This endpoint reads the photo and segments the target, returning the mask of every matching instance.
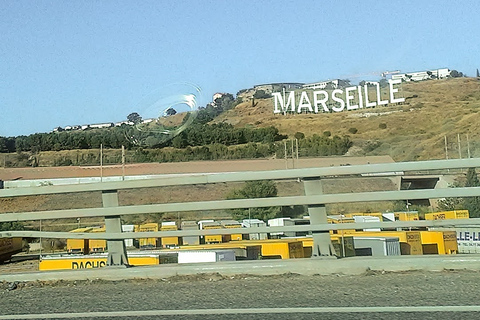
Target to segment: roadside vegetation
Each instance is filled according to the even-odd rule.
[[[136,127],[124,124],[119,127],[43,133],[14,137],[0,137],[0,151],[3,155],[3,167],[94,165],[100,164],[100,146],[103,150],[103,164],[117,164],[122,162],[122,145],[127,149],[125,158],[127,163],[155,162],[178,162],[200,160],[220,160],[266,158],[274,156],[284,158],[284,145],[281,141],[289,137],[281,134],[275,126],[251,126],[237,127],[228,123],[211,123],[217,116],[235,107],[240,101],[234,101],[232,95],[226,95],[214,106],[209,105],[199,111],[194,123],[172,139],[161,142],[160,138],[156,139],[157,132],[150,132],[142,144],[138,143]],[[349,136],[314,135],[309,137],[302,136],[299,140],[301,151],[300,156],[325,156],[346,154],[351,145]]]
[[[9,167],[43,166],[98,165],[100,161],[99,147],[103,146],[103,163],[108,164],[119,164],[122,160],[121,146],[126,147],[126,163],[147,162],[174,162],[198,160],[219,160],[265,158],[271,157],[284,158],[286,149],[288,154],[292,154],[292,139],[297,139],[294,148],[300,157],[343,155],[361,156],[366,155],[390,155],[395,161],[403,161],[452,158],[480,156],[480,135],[477,129],[480,118],[480,82],[477,78],[460,78],[443,79],[401,84],[400,93],[406,100],[403,104],[337,113],[274,115],[272,109],[272,97],[264,92],[259,92],[250,99],[235,98],[230,93],[215,101],[215,106],[208,105],[200,110],[192,125],[170,140],[162,141],[152,133],[140,143],[134,139],[136,127],[128,125],[109,128],[43,133],[14,137],[0,137],[0,166]]]

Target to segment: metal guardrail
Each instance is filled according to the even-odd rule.
[[[169,177],[162,177],[157,179],[108,182],[83,184],[63,186],[49,186],[7,189],[0,190],[0,197],[12,197],[32,195],[52,194],[80,192],[103,191],[155,187],[200,184],[262,180],[275,180],[304,178],[327,177],[333,177],[349,175],[358,175],[370,173],[383,173],[405,171],[432,170],[443,170],[461,168],[480,167],[480,159],[476,158],[470,159],[434,160],[429,161],[407,162],[376,164],[313,168],[264,171],[194,174],[190,175]]]
[[[8,213],[0,214],[0,222],[19,221],[29,221],[53,219],[94,217],[99,216],[108,216],[165,213],[192,211],[220,210],[246,208],[280,206],[303,205],[311,205],[341,203],[364,202],[381,201],[443,198],[448,197],[467,197],[480,196],[480,187],[471,187],[467,188],[457,188],[392,191],[352,193],[299,196],[277,197],[249,199],[207,201],[141,205],[79,209],[57,210],[30,212]]]
[[[432,220],[401,221],[389,222],[368,222],[329,224],[304,225],[288,226],[266,227],[239,228],[198,230],[157,231],[155,232],[133,232],[111,233],[84,233],[33,231],[8,231],[0,232],[0,238],[23,237],[39,238],[39,237],[55,239],[56,238],[63,239],[67,238],[72,239],[132,239],[166,237],[201,236],[210,235],[218,235],[259,233],[294,232],[306,232],[310,231],[314,232],[334,230],[368,229],[377,228],[390,229],[414,227],[435,227],[439,228],[444,227],[463,226],[467,226],[480,224],[480,218],[472,219]]]
[[[453,197],[467,197],[480,196],[480,187],[412,190],[332,194],[322,194],[321,179],[350,175],[359,175],[373,173],[392,173],[414,171],[460,169],[480,166],[480,159],[456,159],[382,164],[355,165],[349,166],[246,172],[214,173],[166,177],[155,179],[84,184],[61,186],[50,186],[0,190],[0,197],[15,197],[33,195],[102,191],[103,208],[76,209],[10,213],[0,214],[0,222],[17,221],[26,221],[103,216],[106,222],[106,234],[80,233],[65,233],[13,231],[0,233],[0,237],[11,237],[15,236],[53,238],[74,238],[107,239],[109,248],[117,264],[122,264],[126,256],[123,239],[151,237],[220,234],[238,233],[239,229],[191,231],[164,231],[132,234],[121,232],[120,216],[150,213],[215,210],[277,206],[308,205],[311,225],[303,226],[260,228],[252,228],[244,233],[295,231],[313,231],[314,247],[319,247],[317,255],[330,255],[328,230],[410,227],[428,226],[463,225],[467,224],[465,220],[445,221],[413,221],[384,223],[351,223],[343,225],[326,224],[326,213],[324,205],[332,203],[361,202]],[[118,206],[118,190],[125,189],[231,182],[261,180],[299,179],[303,179],[306,195],[250,199],[206,201],[125,206]],[[479,219],[468,219],[468,224],[480,224]]]

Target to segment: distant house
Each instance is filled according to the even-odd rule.
[[[113,125],[116,127],[119,127],[125,124],[126,125],[134,125],[134,123],[127,120],[119,122],[117,122]]]
[[[219,92],[215,93],[212,97],[212,101],[215,102],[215,100],[220,98],[224,95],[226,94],[224,93],[220,93]]]
[[[266,94],[271,94],[274,92],[278,92],[284,89],[289,90],[301,89],[304,83],[270,83],[268,84],[263,84],[255,85],[253,88],[240,90],[237,94],[237,98],[238,97],[246,99],[252,99],[255,93],[261,90]]]
[[[265,84],[255,85],[254,88],[255,91],[262,90],[266,93],[270,93],[278,91],[280,89],[284,89],[282,88],[289,89],[300,89],[305,84],[303,83],[273,83],[269,84]]]
[[[86,125],[90,128],[100,129],[101,128],[109,128],[114,126],[114,124],[112,123],[101,123],[97,124],[94,124]],[[82,127],[83,129],[83,126]]]
[[[325,89],[329,84],[333,89],[337,89],[339,87],[341,80],[339,79],[336,79],[332,80],[328,80],[314,83],[304,84],[303,87],[305,89],[314,89],[312,90],[321,89]]]
[[[447,68],[442,68],[440,69],[430,70],[405,73],[393,74],[391,78],[394,80],[400,79],[400,80],[409,82],[410,81],[422,81],[432,79],[443,79],[449,77],[451,71]]]
[[[393,71],[386,71],[381,74],[382,77],[388,80],[388,79],[392,79],[392,76],[395,75],[402,73],[399,71],[401,70],[397,70]]]

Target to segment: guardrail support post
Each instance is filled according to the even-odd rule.
[[[335,251],[332,245],[329,231],[313,231],[313,239],[312,258],[320,257],[331,256],[335,255]],[[316,205],[308,205],[308,211],[310,218],[310,225],[319,224],[328,224],[327,218],[326,209],[324,204],[318,204]],[[314,178],[304,178],[303,181],[304,185],[305,195],[319,195],[323,194],[323,190],[322,183],[320,177]]]
[[[115,239],[113,240],[107,240],[107,249],[108,251],[107,266],[129,266],[125,243],[123,239]],[[106,233],[122,233],[122,228],[120,216],[110,216],[105,218]],[[109,190],[107,191],[102,191],[102,197],[103,207],[118,207],[118,194],[117,190]]]

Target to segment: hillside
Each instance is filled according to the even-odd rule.
[[[301,114],[288,115],[273,114],[273,99],[265,99],[255,100],[255,105],[252,109],[252,101],[246,101],[218,117],[214,122],[227,122],[237,127],[252,126],[275,126],[284,134],[293,137],[296,132],[301,132],[308,136],[315,134],[321,135],[324,131],[330,131],[332,135],[349,135],[354,143],[348,155],[390,155],[397,161],[445,159],[445,136],[447,136],[449,158],[458,158],[458,135],[459,133],[462,157],[467,157],[467,133],[471,157],[480,156],[480,133],[480,81],[475,78],[450,78],[452,79],[404,83],[400,89],[406,99],[403,104],[337,113]],[[348,132],[350,128],[357,128],[357,133]]]

